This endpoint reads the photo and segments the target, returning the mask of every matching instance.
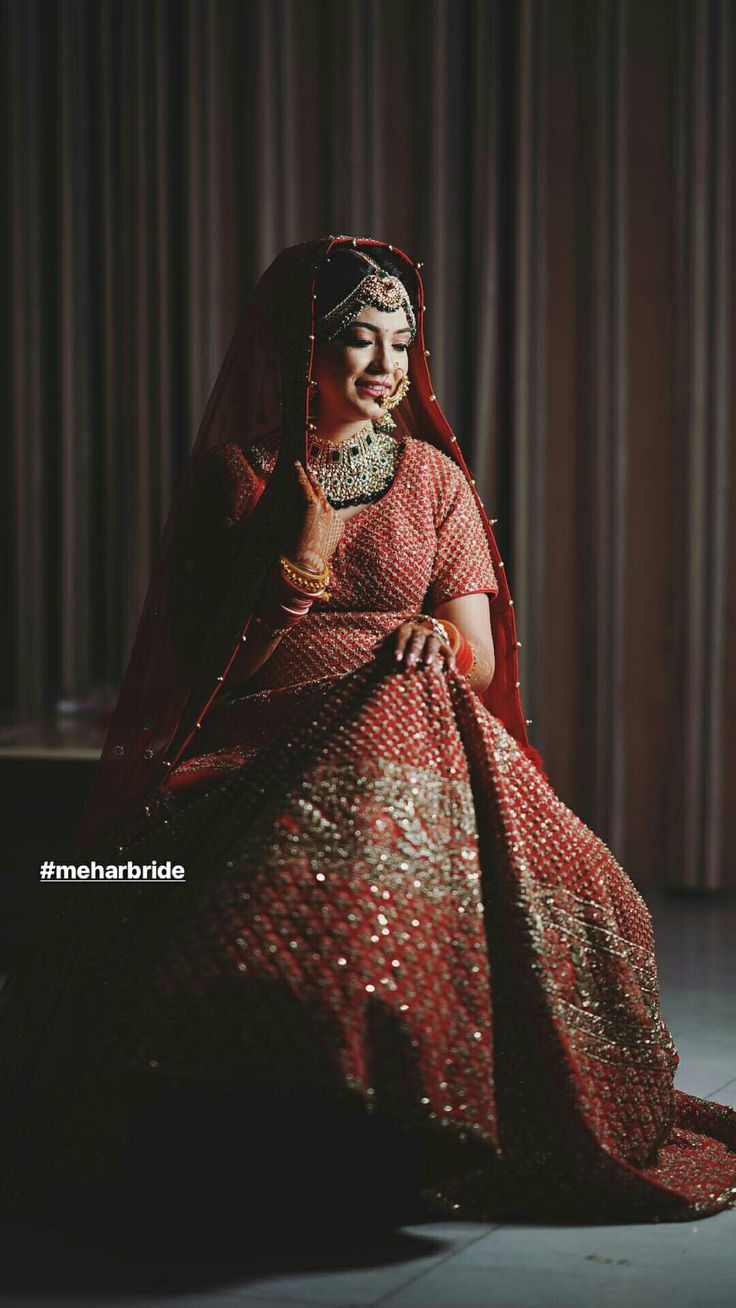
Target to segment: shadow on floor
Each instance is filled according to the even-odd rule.
[[[224,1158],[223,1145],[235,1137],[235,1114],[243,1115],[243,1097],[218,1098],[218,1113],[207,1135],[186,1135],[187,1122],[203,1120],[203,1106],[196,1094],[190,1099],[164,1096],[152,1103],[137,1135],[127,1196],[84,1203],[71,1221],[72,1202],[58,1201],[53,1210],[64,1213],[63,1225],[52,1219],[45,1225],[12,1225],[0,1230],[1,1294],[14,1300],[41,1294],[91,1296],[96,1301],[122,1292],[138,1297],[159,1293],[220,1291],[272,1273],[378,1267],[422,1258],[445,1247],[441,1239],[402,1231],[400,1227],[437,1220],[422,1203],[417,1190],[418,1152],[412,1138],[345,1111],[341,1117],[333,1104],[300,1091],[298,1103],[272,1088],[248,1096],[246,1118],[260,1124],[262,1140],[251,1130],[248,1155],[233,1153],[226,1165],[209,1162],[211,1157]],[[192,1141],[186,1159],[181,1156],[181,1138]]]
[[[25,1225],[8,1226],[0,1230],[0,1262],[3,1268],[0,1301],[15,1301],[46,1294],[56,1297],[89,1296],[93,1303],[123,1293],[132,1297],[149,1297],[157,1294],[219,1292],[235,1286],[244,1291],[249,1279],[290,1272],[333,1271],[404,1264],[442,1250],[446,1242],[431,1235],[424,1236],[390,1227],[361,1225],[294,1229],[287,1224],[268,1232],[248,1232],[247,1226],[197,1235],[191,1232],[177,1236],[160,1236],[132,1243],[111,1233],[93,1235]]]

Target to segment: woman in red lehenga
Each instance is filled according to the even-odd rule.
[[[78,842],[78,861],[184,865],[185,882],[64,887],[56,897],[8,986],[0,1015],[2,1188],[5,1211],[28,1216],[85,1213],[121,1194],[153,1187],[152,1158],[173,1195],[198,1160],[206,1209],[215,1205],[229,1159],[252,1217],[268,1197],[290,1206],[289,1181],[278,1190],[278,1161],[303,1151],[303,1206],[390,1205],[407,1176],[431,1215],[578,1221],[688,1221],[736,1203],[736,1112],[673,1089],[678,1056],[660,1011],[650,913],[610,850],[556,796],[528,739],[520,701],[513,603],[492,529],[454,436],[431,390],[420,265],[383,242],[340,235],[285,249],[264,274],[234,336],[203,419],[187,478],[166,527],[132,654]]]

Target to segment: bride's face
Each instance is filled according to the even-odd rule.
[[[399,308],[390,312],[366,305],[353,322],[331,341],[318,344],[315,350],[313,376],[318,386],[318,420],[334,422],[353,422],[379,418],[383,412],[381,398],[386,393],[393,395],[408,367],[408,350],[411,333],[405,309]]]

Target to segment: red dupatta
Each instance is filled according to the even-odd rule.
[[[258,603],[264,581],[289,535],[300,493],[293,474],[293,459],[307,460],[314,337],[315,281],[323,260],[337,244],[389,249],[407,265],[417,313],[417,334],[407,354],[411,389],[393,412],[397,437],[410,434],[435,444],[461,467],[472,489],[486,532],[500,591],[489,599],[496,674],[480,698],[541,770],[541,756],[529,743],[520,695],[514,606],[495,537],[458,442],[433,392],[424,333],[424,291],[418,265],[395,246],[368,238],[328,236],[284,249],[260,278],[253,298],[241,316],[206,407],[184,479],[167,518],[128,665],[76,841],[76,855],[94,857],[94,842],[165,780],[184,753],[223,686]],[[256,471],[247,458],[250,446],[267,436],[277,438],[278,457],[270,477]]]

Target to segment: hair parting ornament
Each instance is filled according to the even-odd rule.
[[[416,318],[407,289],[399,278],[389,273],[368,255],[352,248],[350,254],[364,262],[371,269],[355,287],[331,309],[320,317],[315,317],[315,339],[319,341],[330,341],[349,325],[366,305],[390,312],[404,307],[411,332],[410,343],[415,339],[417,332]],[[327,256],[326,263],[331,262],[331,256]]]

